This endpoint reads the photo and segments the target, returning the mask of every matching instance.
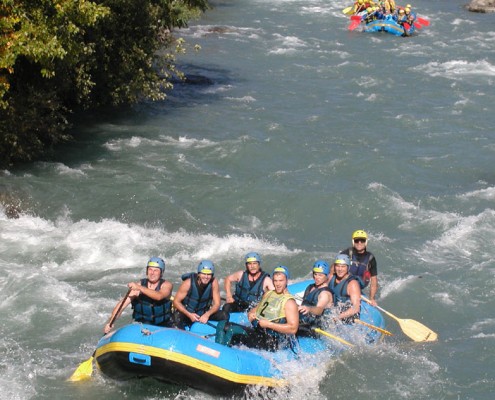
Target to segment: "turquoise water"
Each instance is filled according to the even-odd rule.
[[[386,327],[396,335],[375,348],[358,348],[335,360],[322,354],[321,368],[295,380],[291,394],[279,394],[279,398],[386,399],[492,399],[495,388],[494,246],[495,198],[494,150],[495,54],[494,14],[468,14],[462,1],[437,2],[417,1],[413,5],[432,25],[410,38],[347,31],[348,21],[341,12],[348,2],[249,0],[245,2],[215,1],[207,15],[180,33],[190,42],[201,44],[201,52],[180,59],[184,72],[205,78],[209,84],[177,84],[167,101],[87,118],[73,129],[79,141],[60,149],[53,160],[1,172],[0,189],[21,198],[24,210],[19,219],[8,219],[0,208],[0,287],[4,296],[0,308],[0,399],[88,398],[127,399],[203,399],[204,393],[149,381],[115,382],[99,376],[78,386],[64,381],[92,353],[115,302],[125,293],[127,281],[140,279],[149,255],[162,255],[167,263],[166,277],[178,287],[181,273],[194,269],[201,258],[211,258],[217,265],[219,279],[242,267],[242,256],[250,250],[261,252],[267,271],[280,263],[290,267],[294,280],[306,279],[312,263],[319,258],[329,259],[349,244],[352,231],[365,228],[370,234],[369,249],[377,256],[380,287],[378,304],[399,317],[416,319],[440,334],[438,343],[412,343],[391,318]],[[129,312],[119,322],[130,321]]]

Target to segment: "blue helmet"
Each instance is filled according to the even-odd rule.
[[[329,265],[326,261],[322,260],[317,260],[314,264],[312,270],[313,273],[322,273],[326,275],[327,275],[330,273],[330,269]]]
[[[250,252],[246,254],[245,259],[245,263],[252,262],[258,262],[261,266],[261,256],[256,252]]]
[[[285,278],[290,279],[290,274],[288,268],[285,266],[277,266],[274,270],[272,274],[272,279],[275,273],[282,273],[287,277]]]
[[[149,267],[160,268],[162,274],[163,274],[165,267],[165,263],[163,259],[158,257],[151,257],[148,262],[147,264],[147,268]]]
[[[342,254],[338,254],[334,262],[334,264],[344,264],[348,266],[350,266],[350,260],[348,255],[344,254],[340,253]]]
[[[215,271],[215,268],[213,262],[209,260],[203,260],[198,264],[198,268],[197,269],[198,273],[209,274],[213,275]]]

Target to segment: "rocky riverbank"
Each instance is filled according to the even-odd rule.
[[[495,0],[472,0],[468,5],[467,3],[466,8],[470,11],[474,12],[487,13],[495,12]]]

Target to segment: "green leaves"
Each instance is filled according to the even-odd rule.
[[[64,133],[68,127],[67,118],[72,110],[131,103],[144,99],[161,100],[172,86],[168,80],[173,76],[183,76],[175,67],[175,55],[185,51],[185,42],[174,39],[171,32],[174,28],[187,26],[188,21],[199,16],[209,6],[205,0],[42,0],[38,1],[0,0],[0,119],[4,122],[0,127],[0,164],[8,165],[17,160],[30,160],[39,156],[55,144],[69,137]],[[169,45],[169,52],[158,51]]]

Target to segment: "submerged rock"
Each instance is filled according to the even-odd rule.
[[[21,213],[21,201],[16,197],[11,194],[3,192],[0,192],[0,207],[4,208],[5,215],[9,218],[13,219],[15,218],[19,218],[19,214]]]

